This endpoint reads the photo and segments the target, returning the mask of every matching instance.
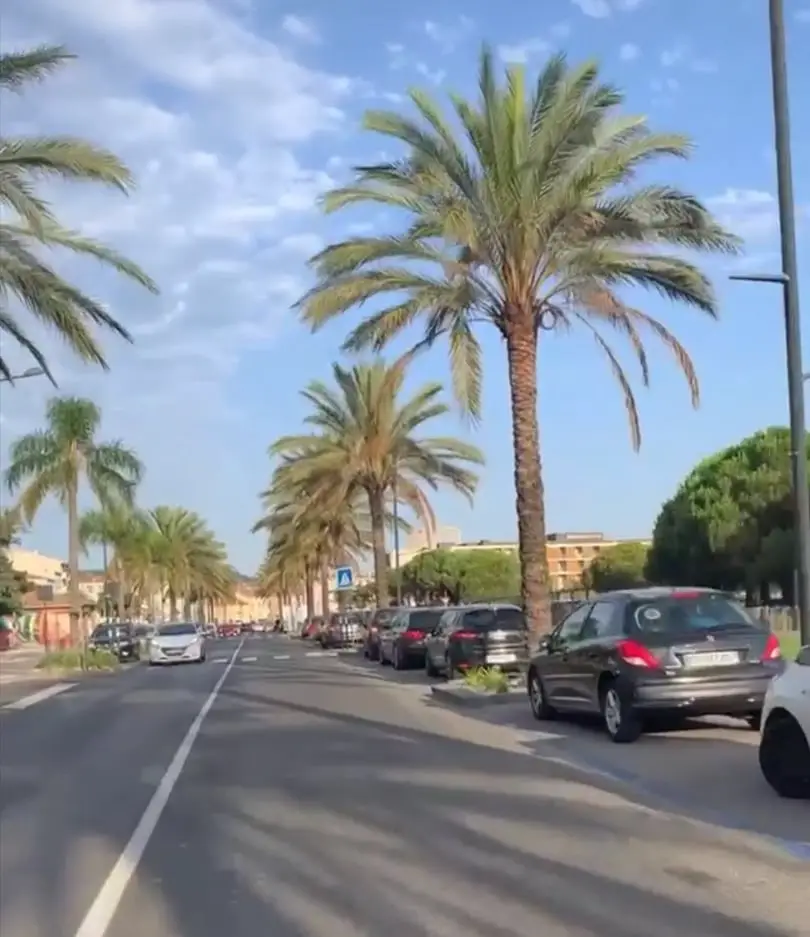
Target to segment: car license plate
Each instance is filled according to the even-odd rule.
[[[514,653],[493,653],[487,655],[487,663],[493,665],[505,664],[510,663],[515,663],[517,659],[517,655]]]
[[[721,652],[715,652],[688,654],[684,656],[684,662],[687,667],[693,668],[725,666],[734,665],[740,662],[739,652],[735,651],[725,651]]]

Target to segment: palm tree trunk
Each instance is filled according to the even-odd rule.
[[[320,562],[320,574],[321,602],[324,617],[330,613],[330,596],[329,573],[329,565],[325,557]]]
[[[377,608],[387,608],[390,602],[388,587],[388,561],[385,542],[385,509],[384,494],[382,489],[370,488],[368,494],[370,515]]]
[[[314,609],[314,585],[312,569],[309,564],[306,564],[305,573],[305,590],[306,612],[308,620],[313,618],[315,614]]]
[[[176,592],[172,589],[169,589],[169,599],[170,621],[175,622],[177,621],[178,604]]]
[[[79,585],[79,560],[80,554],[78,496],[78,482],[69,482],[67,494],[68,532],[69,541],[68,552],[70,622],[70,638],[72,646],[78,646],[81,635],[81,620],[82,606],[81,593]]]
[[[536,638],[551,631],[552,625],[546,540],[545,512],[537,410],[537,336],[534,321],[522,316],[519,322],[511,324],[506,338],[513,428],[514,470],[523,602],[530,633]]]

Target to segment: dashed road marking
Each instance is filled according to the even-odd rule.
[[[223,664],[224,664],[228,662],[229,658],[225,657],[220,657],[222,658],[217,658],[213,659],[212,663]]]
[[[272,658],[275,660],[283,661],[290,660],[292,655],[286,654],[288,655],[276,655]]]
[[[338,657],[338,651],[332,651],[324,650],[322,651],[310,651],[306,652],[305,656],[309,658],[318,657]]]
[[[73,687],[76,684],[70,683],[58,683],[1,706],[2,709],[19,711],[27,709],[43,701],[53,697]]]
[[[243,663],[250,663],[257,662],[258,657],[254,656],[241,657],[240,662]]]

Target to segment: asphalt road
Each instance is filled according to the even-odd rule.
[[[514,937],[542,932],[546,937],[681,937],[688,933],[727,937],[783,937],[806,933],[810,864],[791,857],[765,837],[690,818],[687,811],[644,802],[618,780],[576,769],[559,757],[561,741],[518,726],[494,724],[429,705],[420,685],[390,680],[341,657],[307,657],[301,644],[269,636],[217,644],[205,665],[156,670],[145,667],[85,682],[24,711],[0,711],[0,933],[5,937],[377,937]]]

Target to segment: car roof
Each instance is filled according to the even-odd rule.
[[[494,602],[490,603],[484,602],[477,602],[466,605],[456,607],[466,610],[493,609],[513,609],[519,611],[523,610],[516,604],[508,602]]]
[[[712,588],[696,586],[652,586],[631,589],[619,590],[595,594],[582,603],[587,604],[598,601],[609,601],[622,599],[627,600],[638,600],[664,598],[677,593],[711,594],[725,596],[724,592]]]

